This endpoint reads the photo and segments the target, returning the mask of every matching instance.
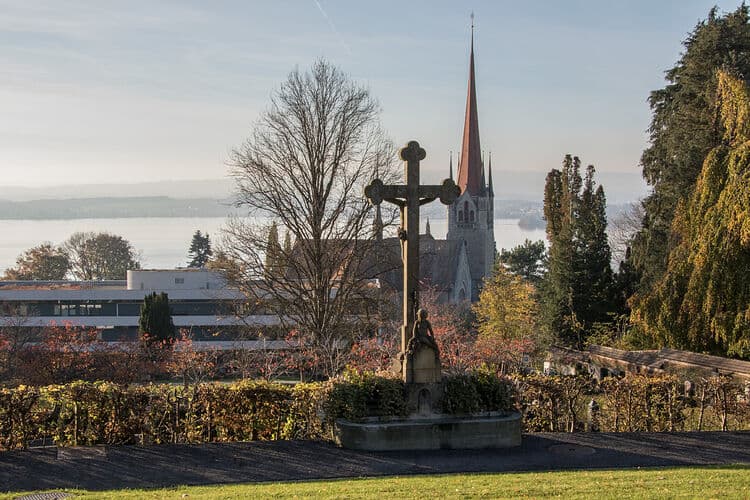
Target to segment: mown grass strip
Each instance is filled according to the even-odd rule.
[[[84,491],[70,490],[76,498],[97,499],[184,499],[305,498],[345,498],[349,499],[392,498],[537,498],[551,497],[613,499],[630,498],[750,498],[750,465],[638,469],[624,470],[566,471],[555,472],[434,475],[299,482],[247,484],[183,487],[149,490]],[[1,499],[18,497],[24,493],[0,494]]]

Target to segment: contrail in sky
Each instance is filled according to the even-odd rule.
[[[351,55],[352,53],[351,49],[346,43],[336,28],[334,24],[321,5],[319,0],[313,0],[319,10],[329,25],[331,29],[338,38],[341,44],[347,53],[347,54]]]

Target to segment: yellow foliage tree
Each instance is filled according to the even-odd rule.
[[[538,307],[535,297],[535,288],[530,283],[519,276],[512,274],[500,264],[496,269],[491,277],[484,285],[479,300],[473,308],[477,317],[479,334],[479,339],[492,337],[507,341],[516,340],[533,340],[537,338],[538,328],[536,322]]]

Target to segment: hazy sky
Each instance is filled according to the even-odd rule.
[[[468,67],[469,13],[476,12],[475,48],[480,127],[483,149],[493,152],[493,168],[542,172],[558,165],[566,152],[576,154],[602,171],[637,171],[650,115],[646,100],[650,90],[663,86],[663,73],[678,59],[682,41],[715,2],[724,10],[734,10],[739,1],[689,0],[612,1],[608,0],[440,2],[324,0],[266,1],[150,1],[0,0],[0,163],[4,184],[35,185],[216,178],[225,177],[227,153],[244,139],[273,91],[294,67],[307,68],[317,57],[324,57],[370,88],[383,107],[383,124],[398,144],[417,138],[427,150],[425,177],[444,176],[450,150],[458,150],[462,129]]]

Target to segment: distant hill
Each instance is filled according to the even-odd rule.
[[[234,186],[233,180],[228,179],[209,179],[205,180],[183,180],[146,182],[127,184],[75,184],[39,187],[17,186],[0,186],[0,200],[19,201],[27,201],[48,199],[117,198],[142,197],[168,197],[177,199],[206,198],[225,199],[230,197]]]
[[[0,219],[25,220],[75,219],[98,218],[170,217],[225,217],[231,213],[232,208],[228,199],[197,198],[189,199],[179,199],[161,196],[155,197],[103,198],[52,199],[25,201],[12,201],[0,200]]]
[[[70,219],[93,218],[166,217],[223,217],[232,212],[230,200],[234,186],[232,179],[209,179],[203,180],[159,181],[128,184],[94,184],[36,187],[0,186],[0,219]],[[493,172],[495,197],[495,218],[524,218],[532,227],[540,226],[544,185],[546,174],[542,172],[512,171]],[[632,203],[645,195],[648,189],[638,173],[597,173],[597,180],[603,184],[610,209],[617,205]],[[432,202],[421,209],[429,218],[442,219],[447,216],[445,206]]]
[[[0,186],[0,200],[21,201],[68,198],[115,198],[138,197],[166,197],[178,199],[203,198],[225,199],[230,197],[234,188],[234,182],[231,178],[219,179],[159,181],[125,184],[77,184],[41,187],[11,186]],[[493,170],[494,188],[496,200],[514,200],[542,202],[546,171],[527,171]],[[649,191],[638,170],[631,172],[597,172],[595,179],[603,184],[609,204],[628,203],[641,198]]]

